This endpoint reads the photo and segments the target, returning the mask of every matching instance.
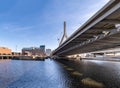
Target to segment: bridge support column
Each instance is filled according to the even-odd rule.
[[[82,60],[81,56],[79,55],[78,55],[76,56],[76,60],[79,60],[77,61]]]
[[[114,52],[114,58],[116,56],[116,52]]]
[[[1,57],[2,59],[3,61],[3,56]]]
[[[93,57],[96,57],[96,54],[93,54]]]
[[[106,57],[106,53],[104,53],[104,57]]]
[[[9,59],[9,56],[7,56],[7,59]]]

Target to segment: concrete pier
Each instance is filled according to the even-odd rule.
[[[11,55],[0,55],[0,59],[10,59],[14,56]]]

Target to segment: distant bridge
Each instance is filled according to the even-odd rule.
[[[119,47],[120,45],[120,0],[111,0],[101,9],[92,17],[84,24],[74,33],[63,43],[55,50],[53,51],[52,55],[60,56],[64,56],[76,54],[92,52],[99,50],[102,50],[110,48]]]

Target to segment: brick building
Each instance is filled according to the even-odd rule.
[[[33,47],[29,47],[31,48],[23,48],[22,51],[22,55],[29,56],[35,56],[44,57],[45,55],[45,53],[39,48]]]
[[[6,47],[0,47],[0,55],[11,55],[12,53],[11,49],[10,49]]]

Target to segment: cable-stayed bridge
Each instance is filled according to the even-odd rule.
[[[57,49],[53,51],[52,55],[60,56],[64,56],[76,54],[92,52],[100,50],[102,50],[117,47],[119,47],[120,45],[120,1],[118,0],[111,0],[101,9],[94,15],[75,32],[65,41],[61,44],[60,45]]]

